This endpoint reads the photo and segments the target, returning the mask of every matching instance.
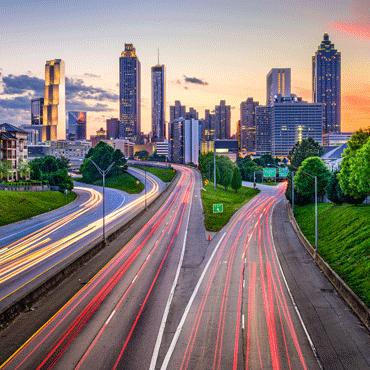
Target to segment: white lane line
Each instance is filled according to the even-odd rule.
[[[244,322],[245,324],[244,313],[242,316],[242,328],[244,331]]]
[[[105,325],[109,325],[108,324],[115,313],[116,312],[114,309],[108,318],[105,323]]]
[[[245,287],[245,280],[243,280],[243,290]]]
[[[270,231],[272,243],[276,259],[278,263],[280,271],[282,276],[293,306],[299,319],[307,338],[311,348],[319,366],[322,370],[324,369],[319,359],[317,351],[312,340],[304,323],[299,310],[296,304],[285,277],[285,275],[281,266],[280,261],[278,257],[275,245],[272,230],[272,222],[270,222]],[[273,211],[277,203],[279,203],[281,200],[280,201],[275,203],[272,208],[271,211],[271,219],[272,221],[272,217]]]
[[[137,275],[136,275],[133,280],[132,283],[133,284],[137,278],[139,276]]]
[[[182,265],[185,249],[187,237],[187,231],[189,223],[190,215],[192,206],[190,202],[190,207],[188,212],[187,219],[185,235],[183,244],[181,254],[176,273],[171,289],[162,319],[154,349],[150,365],[149,370],[154,370],[157,362],[160,348],[164,332],[165,327],[169,312],[175,290],[178,280]],[[192,191],[193,194],[193,188]]]
[[[222,242],[227,232],[225,232],[215,248],[210,258],[205,267],[199,280],[187,305],[183,315],[179,324],[177,328],[169,349],[166,354],[165,358],[161,367],[161,370],[166,370],[176,345],[182,329],[193,302],[201,284],[213,258],[218,250],[220,245]]]

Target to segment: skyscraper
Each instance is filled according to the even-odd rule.
[[[66,132],[67,136],[67,140],[75,141],[76,140],[86,140],[86,112],[81,112],[71,111],[69,112],[68,113],[68,127]]]
[[[240,149],[244,149],[248,152],[255,152],[255,136],[256,132],[255,121],[255,107],[259,105],[259,102],[254,101],[253,98],[248,98],[246,101],[241,103],[240,108]]]
[[[214,126],[216,139],[229,139],[230,137],[231,108],[230,105],[226,105],[225,100],[221,100],[220,105],[216,106],[215,107]]]
[[[106,135],[108,140],[114,139],[118,139],[119,137],[119,122],[118,118],[111,118],[106,120]]]
[[[179,101],[175,101],[175,105],[174,106],[170,106],[170,122],[174,121],[174,120],[183,117],[181,118],[185,118],[186,112],[186,107],[181,105],[181,102]]]
[[[125,50],[122,52],[119,63],[120,83],[120,125],[119,134],[120,138],[134,140],[141,134],[141,85],[140,62],[136,54],[136,51],[132,44],[125,44]]]
[[[64,61],[60,59],[47,61],[45,67],[45,78],[44,101],[43,118],[42,137],[42,141],[59,140],[64,140],[66,136],[65,97],[65,65]]]
[[[44,102],[44,98],[37,98],[31,100],[31,125],[42,125],[43,123],[43,112]]]
[[[274,100],[274,96],[280,94],[283,96],[289,96],[291,93],[291,68],[272,68],[266,77],[267,83],[267,94],[266,105],[272,105]]]
[[[215,115],[211,113],[209,109],[206,109],[205,112],[205,116],[202,133],[202,139],[206,141],[211,141],[215,139],[214,134],[214,125]]]
[[[329,39],[329,35],[325,32],[323,40],[312,58],[312,78],[313,102],[318,103],[323,103],[323,133],[337,132],[341,132],[341,53],[336,50]]]
[[[154,141],[162,141],[166,136],[165,111],[166,100],[165,95],[165,65],[158,65],[151,67],[152,81],[152,132]]]

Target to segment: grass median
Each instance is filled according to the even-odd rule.
[[[172,168],[161,168],[147,167],[135,166],[131,166],[148,172],[149,172],[157,177],[164,182],[171,182],[175,175],[176,175],[176,171]]]
[[[0,191],[0,226],[6,225],[15,222],[30,218],[35,216],[61,207],[75,200],[77,195],[73,192],[66,195],[57,191],[33,192],[24,192]]]
[[[144,190],[144,185],[140,181],[130,174],[125,172],[117,176],[109,177],[105,177],[105,187],[118,189],[126,192],[130,194],[137,194]],[[81,178],[74,178],[72,179],[78,182],[85,183],[100,186],[104,185],[102,179],[98,180],[94,182],[89,182],[85,181]]]
[[[346,204],[338,206],[333,204],[324,203],[318,205],[318,252],[331,267],[363,301],[370,308],[370,205],[364,205],[355,206]],[[311,244],[315,246],[315,217],[314,204],[300,207],[295,206],[295,217],[302,231]]]
[[[206,231],[218,232],[224,226],[225,226],[235,212],[239,210],[243,205],[260,192],[260,190],[251,188],[241,187],[235,194],[235,191],[231,189],[225,190],[223,186],[219,185],[218,184],[215,190],[213,183],[209,183],[201,193],[205,222]],[[223,213],[213,213],[213,204],[223,204]]]

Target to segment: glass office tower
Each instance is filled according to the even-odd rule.
[[[141,97],[140,62],[136,54],[136,51],[132,44],[125,44],[125,49],[122,53],[119,62],[120,86],[120,123],[119,134],[120,138],[127,139],[135,141],[137,137],[141,134]]]
[[[313,102],[318,103],[323,103],[323,133],[337,132],[341,132],[341,53],[336,50],[329,39],[329,35],[325,32],[324,37],[315,54],[312,58],[312,76]]]
[[[67,140],[75,141],[76,140],[86,140],[86,112],[81,112],[71,111],[69,112],[68,113],[68,125],[66,135],[67,133]]]
[[[152,86],[152,127],[153,141],[163,141],[166,137],[165,112],[165,106],[166,102],[165,97],[165,69],[164,65],[156,65],[151,68]]]

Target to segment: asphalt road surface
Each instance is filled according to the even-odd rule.
[[[76,201],[60,209],[23,221],[0,228],[0,310],[8,306],[35,286],[53,274],[56,269],[68,264],[71,259],[87,250],[93,241],[102,237],[102,197],[101,188],[77,183],[74,190],[79,196]],[[143,208],[145,193],[133,195],[115,189],[105,188],[105,219],[106,231],[115,228]],[[164,188],[163,183],[148,176],[146,194],[148,203]],[[135,169],[135,175],[141,179],[143,175]]]
[[[189,168],[178,168],[182,177],[164,204],[154,216],[118,254],[12,356],[1,368],[8,369],[262,369],[370,369],[369,334],[337,295],[329,292],[331,286],[300,245],[287,220],[283,183],[277,187],[265,186],[260,194],[246,204],[211,241],[207,241],[199,193],[201,181],[199,173]]]

